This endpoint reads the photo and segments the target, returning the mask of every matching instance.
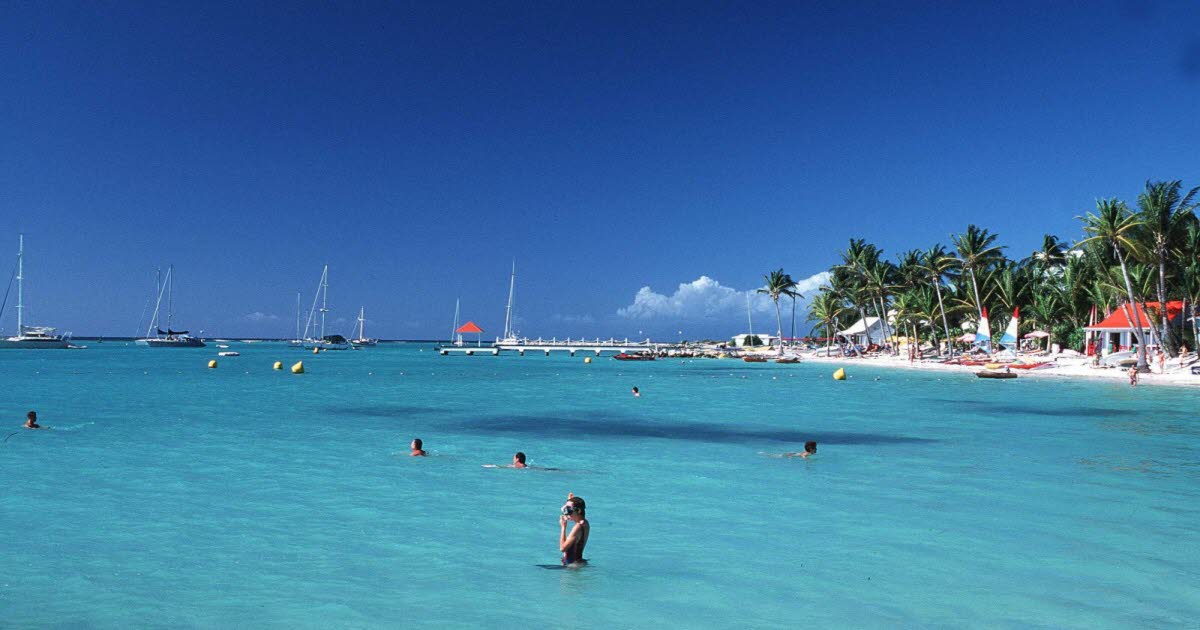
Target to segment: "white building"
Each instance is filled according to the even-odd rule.
[[[736,335],[732,338],[735,347],[745,347],[747,340],[752,337],[757,337],[760,342],[762,347],[769,347],[774,344],[778,343],[779,338],[768,334],[756,333],[752,335],[748,333]]]
[[[867,337],[869,333],[871,343],[882,345],[885,341],[886,335],[883,325],[879,317],[868,317],[864,320],[860,319],[851,326],[844,330],[838,331],[837,335],[849,339],[853,344],[865,346],[868,344]]]

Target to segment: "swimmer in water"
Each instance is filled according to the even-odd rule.
[[[27,419],[24,425],[24,428],[29,429],[40,429],[45,428],[37,423],[37,412],[32,410],[27,413]]]
[[[587,564],[587,560],[583,556],[590,532],[590,525],[586,519],[586,504],[582,498],[569,493],[567,501],[561,509],[559,548],[562,555],[562,565],[568,567],[577,567]],[[574,523],[569,535],[566,530],[568,521]]]
[[[516,452],[513,457],[512,468],[527,468],[526,457],[525,453],[521,452]]]
[[[427,456],[427,452],[423,450],[423,443],[421,439],[413,439],[410,445],[411,451],[409,456],[418,457],[422,457]]]
[[[641,396],[639,388],[635,385],[632,389],[632,393],[634,397],[639,397]]]
[[[786,457],[794,457],[807,458],[810,456],[815,454],[817,450],[817,443],[814,441],[809,441],[805,443],[805,447],[803,452],[785,454]]]

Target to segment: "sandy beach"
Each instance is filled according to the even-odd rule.
[[[852,369],[853,365],[867,365],[886,368],[954,372],[976,372],[982,370],[983,366],[967,366],[942,363],[939,359],[928,359],[910,362],[903,351],[899,356],[883,355],[864,357],[828,357],[806,354],[803,360],[818,363],[826,363]],[[1020,371],[1019,378],[1080,378],[1112,380],[1124,384],[1128,384],[1128,373],[1125,369],[1092,367],[1090,358],[1064,356],[1044,358],[1055,362],[1054,366]],[[1156,363],[1152,367],[1152,372],[1141,374],[1138,386],[1153,385],[1200,387],[1200,375],[1191,375],[1190,368],[1198,363],[1193,355],[1180,367],[1178,358],[1167,360],[1165,373],[1160,373]]]

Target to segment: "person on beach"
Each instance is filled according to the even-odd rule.
[[[23,427],[27,429],[41,429],[45,427],[43,427],[37,423],[37,412],[32,410],[27,413],[25,425],[24,423]]]
[[[807,458],[812,455],[815,455],[817,448],[817,441],[809,441],[805,443],[804,451],[795,453],[786,453],[784,457],[794,457]]]
[[[1160,373],[1165,373],[1165,354],[1161,348],[1158,352],[1157,357]]]
[[[1139,378],[1139,374],[1136,366],[1130,368],[1129,373],[1130,385],[1136,387],[1138,384]]]
[[[421,439],[413,439],[410,445],[411,451],[409,456],[418,457],[422,457],[427,456],[427,452],[423,450],[423,443]]]
[[[632,393],[634,397],[639,397],[641,396],[639,388],[635,385],[632,389]]]
[[[590,525],[586,518],[586,505],[584,499],[569,493],[567,501],[561,509],[560,525],[559,549],[562,554],[562,565],[568,567],[578,567],[587,564],[587,560],[582,556],[590,534]],[[574,523],[569,534],[567,532],[567,522]]]
[[[1186,345],[1182,345],[1180,351],[1180,368],[1185,368],[1186,358],[1188,354],[1188,349]]]

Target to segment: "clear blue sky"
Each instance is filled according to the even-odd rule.
[[[1076,239],[1079,215],[1099,196],[1133,197],[1148,177],[1200,182],[1200,10],[1194,2],[1001,3],[825,3],[633,4],[600,8],[438,3],[323,3],[315,6],[56,2],[7,4],[0,29],[0,244],[7,278],[20,231],[27,233],[28,290],[32,318],[78,334],[130,335],[151,293],[155,266],[177,265],[180,324],[222,336],[290,335],[297,289],[310,299],[323,263],[330,263],[333,316],[352,318],[361,304],[376,336],[410,338],[446,335],[456,299],[490,335],[502,327],[508,265],[516,257],[522,333],[724,337],[745,329],[744,292],[777,266],[802,279],[827,268],[850,236],[867,237],[889,253],[930,245],[976,221],[994,230],[1016,254],[1032,249],[1045,231]],[[756,328],[774,327],[757,304]]]

